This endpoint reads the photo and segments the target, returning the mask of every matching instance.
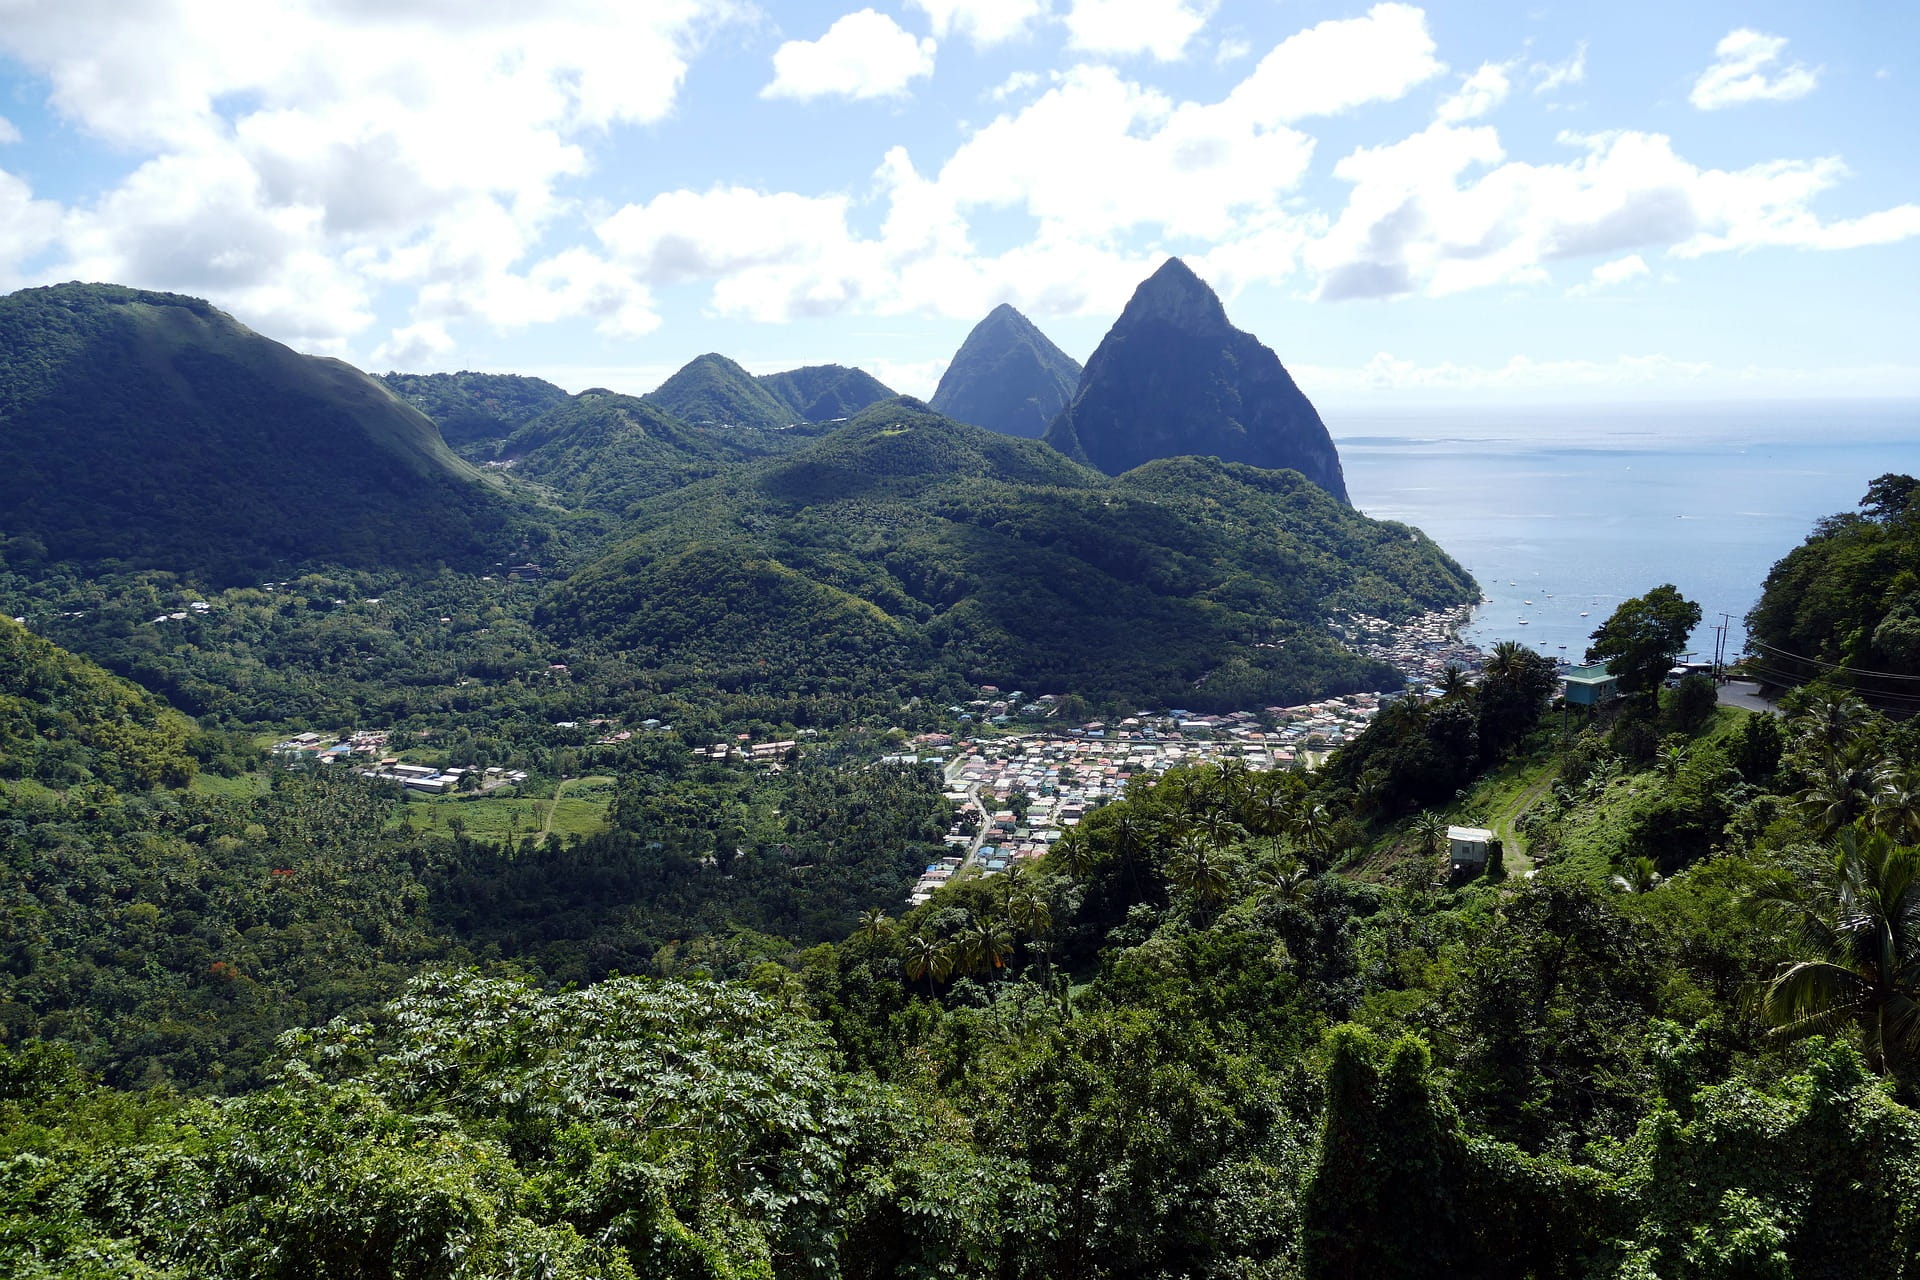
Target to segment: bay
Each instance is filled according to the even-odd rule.
[[[1820,403],[1705,404],[1328,413],[1354,505],[1367,514],[1419,526],[1474,574],[1488,600],[1475,613],[1467,636],[1483,647],[1502,639],[1518,640],[1550,656],[1579,662],[1590,635],[1622,600],[1669,581],[1703,607],[1703,623],[1691,642],[1701,661],[1713,657],[1716,624],[1728,627],[1727,655],[1737,656],[1745,641],[1744,615],[1756,603],[1771,565],[1806,538],[1818,518],[1855,508],[1871,480],[1889,471],[1920,474],[1920,402],[1849,401]]]

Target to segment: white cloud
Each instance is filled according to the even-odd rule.
[[[1573,55],[1563,63],[1534,63],[1527,69],[1534,80],[1533,93],[1540,95],[1550,93],[1567,86],[1583,82],[1586,74],[1587,41],[1583,40],[1578,43]]]
[[[1487,62],[1465,78],[1457,91],[1442,101],[1436,113],[1436,119],[1446,124],[1456,124],[1485,116],[1504,102],[1512,88],[1505,66]]]
[[[1217,0],[1073,0],[1065,17],[1069,47],[1091,53],[1116,56],[1149,55],[1160,61],[1176,61],[1207,23],[1217,5]]]
[[[1846,173],[1838,158],[1773,161],[1736,171],[1701,169],[1676,154],[1666,136],[1626,131],[1560,137],[1583,154],[1562,164],[1531,164],[1508,159],[1493,129],[1435,125],[1396,144],[1357,150],[1335,165],[1335,176],[1354,185],[1346,207],[1332,227],[1306,249],[1305,263],[1321,275],[1320,297],[1330,300],[1421,292],[1437,296],[1472,288],[1544,282],[1549,262],[1660,247],[1682,257],[1766,247],[1834,249],[1892,242],[1920,234],[1920,205],[1902,205],[1853,219],[1822,222],[1810,203]]]
[[[61,225],[61,210],[56,202],[36,199],[27,183],[10,173],[0,169],[0,292],[10,291],[24,283],[23,265],[55,242]]]
[[[1267,125],[1338,114],[1364,104],[1398,100],[1419,84],[1446,71],[1434,55],[1436,48],[1421,10],[1402,3],[1377,4],[1363,18],[1327,21],[1297,33],[1276,46],[1230,94],[1227,103],[1253,121]]]
[[[4,117],[0,117],[0,144],[18,143],[22,140],[22,136],[18,128],[11,121]]]
[[[371,356],[372,366],[411,372],[437,371],[439,359],[453,351],[456,344],[443,326],[434,322],[423,322],[396,329],[387,341],[376,347]]]
[[[1741,27],[1731,32],[1716,45],[1714,62],[1700,75],[1688,97],[1692,104],[1702,110],[1714,110],[1753,101],[1791,101],[1807,95],[1815,88],[1820,70],[1796,63],[1776,69],[1772,67],[1786,47],[1787,39]]]
[[[1050,11],[1049,0],[909,0],[910,4],[924,12],[928,17],[935,35],[943,39],[953,34],[965,35],[976,47],[988,47],[1024,36]]]
[[[206,295],[248,323],[318,349],[336,350],[372,322],[372,293],[396,282],[418,288],[424,309],[414,323],[480,313],[491,323],[514,323],[509,300],[526,285],[523,262],[566,206],[559,184],[586,173],[589,159],[579,140],[614,125],[654,123],[668,114],[702,33],[735,15],[735,0],[561,0],[539,7],[432,0],[203,0],[78,0],[64,5],[1,4],[0,52],[48,79],[53,107],[77,128],[141,158],[120,185],[65,213],[58,254],[41,275],[98,278]]]
[[[1651,276],[1651,270],[1643,258],[1637,253],[1599,263],[1591,271],[1588,280],[1569,289],[1569,294],[1577,296],[1613,288],[1633,280]]]
[[[1004,102],[1022,95],[1043,82],[1044,78],[1039,73],[1030,71],[1015,71],[986,94],[988,99],[995,102]]]
[[[867,8],[842,16],[816,41],[787,41],[773,54],[774,78],[761,92],[763,97],[806,100],[829,96],[867,99],[903,95],[912,81],[932,75],[936,43],[932,38],[915,38],[890,17]]]

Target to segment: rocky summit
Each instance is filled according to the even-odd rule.
[[[1071,398],[1081,376],[1081,367],[1015,308],[1004,303],[993,310],[969,334],[943,376],[929,405],[937,412],[958,421],[1025,438],[1038,439]]]
[[[1114,476],[1155,459],[1189,455],[1208,456],[1268,469],[1292,468],[1343,502],[1348,499],[1337,451],[1319,415],[1269,347],[1232,325],[1214,291],[1178,258],[1171,258],[1139,287],[1086,366],[1073,399],[1048,428],[1044,440],[1072,458]]]

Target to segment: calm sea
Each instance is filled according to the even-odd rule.
[[[1499,639],[1518,639],[1550,655],[1579,661],[1590,634],[1621,600],[1668,581],[1701,606],[1706,617],[1693,642],[1700,659],[1712,657],[1715,625],[1728,615],[1731,655],[1744,643],[1743,620],[1773,563],[1803,540],[1818,517],[1854,508],[1873,478],[1891,471],[1920,475],[1920,401],[1527,409],[1328,413],[1354,504],[1369,515],[1418,525],[1474,574],[1490,601],[1476,613],[1471,636],[1483,646]]]

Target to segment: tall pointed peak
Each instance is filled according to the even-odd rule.
[[[1138,286],[1122,314],[1120,323],[1156,319],[1193,331],[1215,331],[1232,328],[1223,307],[1213,289],[1178,257],[1171,257]]]
[[[955,419],[1011,435],[1036,439],[1073,394],[1081,372],[1079,365],[1052,343],[1041,330],[1010,304],[1002,303],[973,327],[941,379],[930,405],[935,411]]]

